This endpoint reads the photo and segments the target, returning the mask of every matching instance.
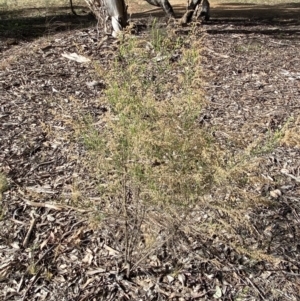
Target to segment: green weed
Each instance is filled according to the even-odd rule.
[[[3,192],[5,192],[8,188],[8,183],[7,179],[4,175],[0,173],[0,201],[2,200],[2,196]]]

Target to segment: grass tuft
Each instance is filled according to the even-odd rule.
[[[265,252],[265,246],[253,248],[253,242],[260,238],[249,214],[253,210],[259,206],[274,206],[271,201],[257,192],[263,185],[268,184],[268,179],[262,176],[260,164],[265,154],[272,151],[280,142],[284,135],[286,129],[270,134],[267,140],[257,140],[248,145],[238,142],[239,149],[234,153],[216,140],[212,130],[200,125],[199,118],[202,110],[206,105],[202,89],[201,50],[201,41],[192,33],[183,40],[159,27],[153,22],[153,28],[145,39],[125,36],[121,40],[116,58],[107,70],[103,70],[95,62],[95,69],[99,77],[106,81],[106,91],[100,103],[105,103],[107,109],[101,120],[95,120],[90,116],[82,116],[80,124],[79,134],[88,152],[90,171],[96,178],[101,199],[101,213],[95,214],[91,223],[95,226],[95,215],[99,216],[99,225],[115,223],[120,229],[116,235],[123,235],[125,261],[132,263],[131,270],[140,264],[149,254],[154,253],[164,244],[172,240],[180,232],[180,236],[200,233],[204,240],[216,235],[233,249],[256,260],[265,259],[277,261]],[[161,230],[166,234],[161,242]],[[234,139],[229,143],[236,143]]]
[[[151,43],[138,41],[134,38],[130,38],[121,43],[118,58],[114,63],[106,80],[109,84],[106,93],[106,100],[110,108],[110,114],[106,116],[107,122],[101,133],[91,129],[84,136],[86,146],[94,152],[101,177],[107,181],[106,194],[112,194],[115,199],[117,190],[122,193],[122,187],[139,192],[138,198],[146,203],[187,205],[197,201],[202,194],[210,188],[214,172],[214,147],[212,135],[200,129],[197,119],[203,105],[203,100],[199,85],[200,77],[199,69],[200,63],[200,45],[195,45],[192,50],[183,45],[179,55],[181,59],[175,63],[170,62],[178,47],[178,40],[165,39],[165,34],[156,28],[151,31]],[[175,66],[180,70],[178,76],[182,87],[174,87],[178,83],[166,82],[166,74],[171,72]]]

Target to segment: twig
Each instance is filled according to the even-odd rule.
[[[175,225],[172,232],[165,240],[161,242],[156,244],[156,249],[159,248],[160,248],[167,242],[171,240],[174,236],[176,232],[178,227]],[[144,260],[151,254],[156,251],[153,249],[150,250],[136,262],[130,267],[130,271],[131,271],[135,268]],[[183,225],[184,222],[188,216],[190,212],[194,209],[196,205],[194,204],[190,210],[188,210],[180,220],[178,224],[179,225]]]
[[[300,183],[300,177],[297,177],[282,170],[281,169],[281,173],[293,179],[297,182]]]
[[[260,296],[263,300],[266,300],[264,295],[261,291],[257,286],[257,285],[252,282],[247,276],[246,279],[255,290],[257,290]]]
[[[289,272],[283,271],[282,270],[283,274],[290,276],[296,277],[300,277],[300,274]]]
[[[289,300],[296,300],[292,298],[285,294],[283,294],[285,293],[278,289],[275,290],[280,294],[284,296]]]
[[[26,248],[27,248],[31,234],[36,223],[36,219],[33,215],[32,218],[29,229],[28,229],[27,233],[23,242],[23,247]]]
[[[21,279],[17,287],[17,292],[19,293],[23,285],[24,281],[24,275],[22,275]]]
[[[11,222],[12,221],[18,224],[22,225],[26,225],[26,223],[13,218],[11,218]]]
[[[45,252],[35,263],[35,267],[36,266],[44,259],[46,255],[54,249],[57,245],[58,244],[55,244],[53,245],[46,251]]]
[[[51,208],[49,209],[60,210],[58,211],[65,209],[69,209],[83,213],[85,213],[89,211],[89,210],[82,209],[73,207],[72,206],[64,205],[55,204],[43,203],[36,202],[30,201],[26,199],[23,198],[23,201],[28,205],[36,207]]]
[[[74,11],[73,2],[74,1],[70,0],[70,5],[72,13],[76,16],[78,16],[75,10]]]
[[[227,59],[229,58],[229,56],[224,54],[217,53],[211,49],[207,47],[205,47],[204,50],[206,50],[215,56],[216,56]]]
[[[124,176],[123,187],[123,207],[124,213],[123,211],[125,222],[125,261],[126,277],[129,278],[130,272],[130,263],[131,251],[129,248],[129,242],[128,225],[128,221],[127,204],[127,200],[126,181],[126,176]]]
[[[27,294],[34,284],[38,279],[40,274],[41,274],[42,270],[42,269],[41,267],[33,278],[29,285],[28,286],[25,292],[24,293],[22,300],[23,301],[27,300],[26,299],[26,296]]]

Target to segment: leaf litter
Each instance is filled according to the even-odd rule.
[[[250,151],[261,155],[259,175],[249,174],[265,179],[264,184],[252,182],[243,187],[251,195],[262,195],[276,201],[276,205],[262,205],[246,208],[244,218],[253,224],[251,231],[244,226],[242,219],[236,232],[242,246],[254,250],[263,248],[270,257],[257,256],[255,260],[242,250],[233,249],[229,243],[233,238],[225,229],[231,218],[221,207],[193,208],[189,218],[189,231],[184,230],[185,222],[180,229],[169,229],[168,220],[163,220],[157,211],[152,213],[152,221],[140,228],[145,240],[143,248],[156,236],[158,246],[139,259],[136,253],[135,264],[128,266],[124,256],[124,221],[102,212],[96,178],[92,177],[82,158],[88,155],[83,144],[74,139],[74,117],[85,113],[100,118],[107,109],[99,100],[105,89],[105,83],[95,76],[90,62],[81,63],[81,57],[96,60],[103,69],[108,68],[108,61],[113,59],[118,46],[113,40],[97,38],[98,33],[95,29],[77,30],[67,34],[61,33],[19,45],[12,45],[10,49],[2,52],[0,79],[1,122],[0,127],[0,171],[9,179],[9,189],[3,192],[0,245],[0,296],[5,300],[177,300],[297,300],[299,293],[299,201],[300,153],[299,144],[284,139],[285,131],[291,131],[292,138],[299,134],[299,124],[295,123],[299,115],[300,84],[298,76],[300,68],[299,39],[290,36],[267,34],[273,28],[265,24],[245,24],[241,21],[233,27],[220,23],[204,24],[197,33],[204,43],[202,67],[206,78],[204,87],[207,103],[200,117],[200,126],[214,128],[217,141],[231,150],[233,154],[241,152],[246,145],[253,145]],[[218,200],[240,205],[234,193],[225,195],[221,189],[206,197],[208,202]],[[224,222],[224,227],[211,232],[211,236],[202,233],[198,225],[209,222],[217,218]],[[99,213],[99,226],[91,227],[88,214],[91,207],[96,207]],[[272,145],[272,134],[283,131],[283,139]],[[265,141],[266,133],[270,133],[270,141]],[[71,54],[70,60],[64,58],[64,54]],[[174,214],[177,221],[185,218]],[[299,29],[299,23],[293,29]]]

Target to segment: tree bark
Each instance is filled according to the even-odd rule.
[[[127,26],[127,22],[128,18],[127,13],[127,7],[124,0],[85,0],[85,1],[90,9],[94,14],[98,21],[104,26],[106,33],[110,32],[107,27],[107,21],[111,19],[112,35],[116,36],[121,30]]]
[[[206,17],[205,18],[205,20],[209,20],[210,16],[210,5],[208,0],[189,0],[188,3],[187,11],[186,12],[181,19],[180,23],[183,25],[184,25],[190,22],[193,16],[198,5],[200,5],[202,1],[202,6],[200,16]]]
[[[175,17],[175,15],[173,9],[168,0],[144,0],[147,1],[149,4],[160,7],[165,11],[165,13],[171,17]]]

